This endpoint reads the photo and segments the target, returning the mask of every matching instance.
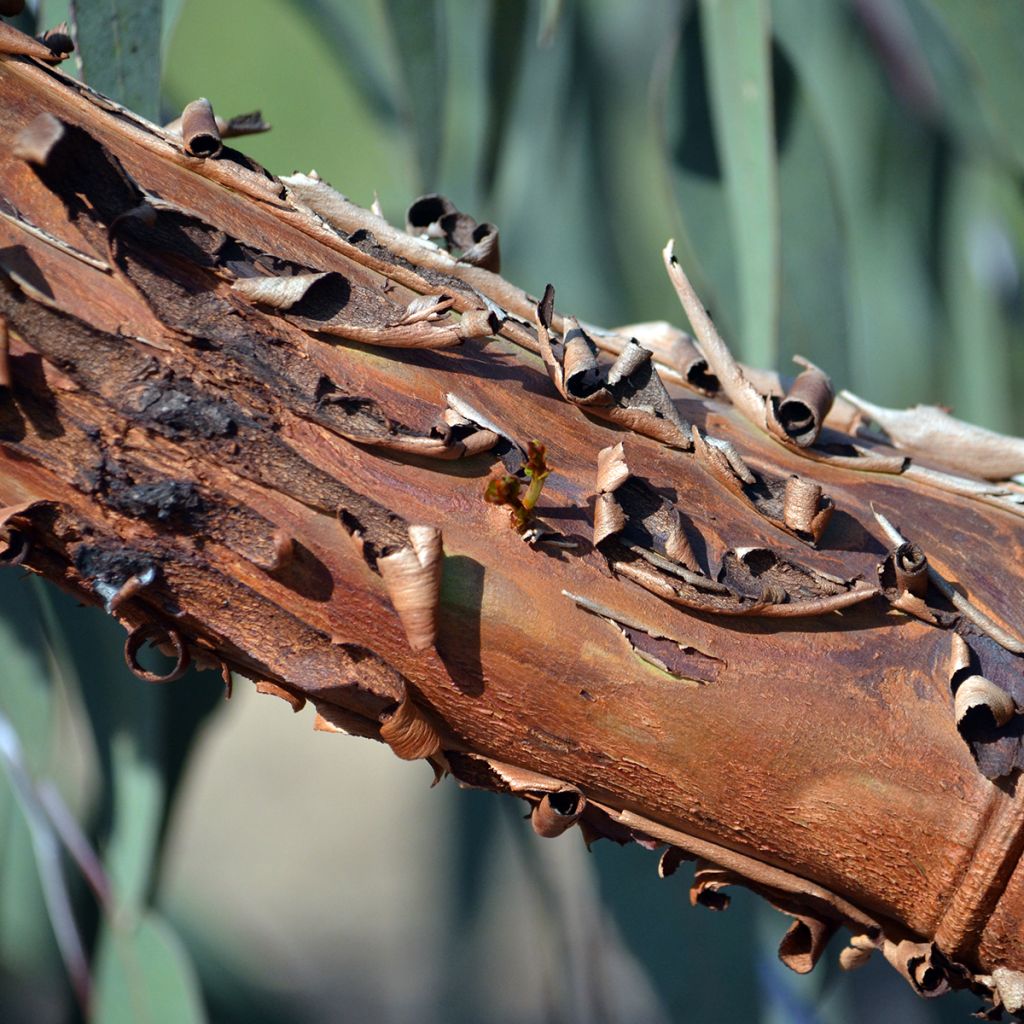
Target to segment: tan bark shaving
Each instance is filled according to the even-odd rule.
[[[0,54],[15,56],[26,56],[50,64],[55,64],[64,60],[70,54],[52,48],[44,43],[22,32],[7,22],[0,21]]]
[[[215,159],[223,149],[220,132],[210,101],[204,97],[189,103],[183,110],[180,127],[183,144],[186,152],[192,157]]]
[[[956,471],[994,481],[1005,480],[1024,472],[1024,439],[1009,436],[960,420],[941,408],[933,405],[918,405],[909,409],[891,409],[872,403],[844,389],[839,395],[859,411],[862,422],[872,422],[881,427],[891,445],[909,454],[938,460]]]
[[[306,701],[304,697],[269,680],[257,680],[255,684],[256,691],[262,694],[271,695],[283,700],[291,707],[293,712],[298,713],[305,705]]]
[[[442,535],[440,529],[431,526],[413,525],[408,528],[410,545],[394,553],[380,557],[377,561],[377,566],[387,588],[391,602],[400,618],[410,645],[416,651],[429,650],[435,643],[437,607],[439,599],[443,558]]]
[[[398,757],[404,760],[417,760],[423,758],[432,758],[441,751],[441,741],[436,731],[407,693],[394,709],[381,715],[380,735]]]
[[[328,271],[290,276],[241,278],[232,282],[231,290],[251,302],[280,310],[287,310],[304,298],[312,286],[328,277]]]
[[[928,579],[964,617],[1006,649],[1015,654],[1024,654],[1024,641],[1020,637],[1002,626],[974,604],[941,575],[929,561],[928,566]],[[872,507],[873,514],[892,544],[899,546],[907,544],[907,540],[885,515]]]
[[[554,838],[561,835],[577,823],[586,806],[586,798],[580,790],[575,787],[567,786],[554,793],[545,793],[534,806],[531,815],[531,825],[538,835],[545,838]]]

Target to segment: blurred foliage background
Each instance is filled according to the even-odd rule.
[[[670,235],[725,335],[749,362],[785,368],[794,353],[813,359],[843,385],[884,404],[936,401],[983,425],[1019,433],[1024,425],[1021,269],[1024,234],[1024,8],[1015,0],[528,0],[78,0],[79,74],[140,112],[166,121],[201,94],[224,116],[260,107],[274,128],[240,147],[278,173],[311,169],[366,206],[376,194],[394,223],[417,193],[440,190],[478,218],[499,225],[505,276],[537,294],[553,280],[561,308],[605,325],[681,317],[658,255]],[[554,843],[536,839],[511,799],[428,786],[429,774],[368,743],[317,733],[241,680],[230,704],[211,673],[167,687],[145,687],[123,668],[119,627],[13,569],[0,578],[0,1021],[42,1024],[82,1020],[76,999],[90,986],[94,1020],[106,1022],[546,1022],[923,1022],[962,1020],[977,1004],[968,996],[923,1003],[883,964],[843,976],[832,952],[808,978],[789,974],[774,957],[785,921],[742,891],[724,915],[689,908],[683,880],[658,881],[653,854],[599,843],[589,855],[573,833]],[[20,23],[45,28],[67,16],[67,0],[39,0]]]

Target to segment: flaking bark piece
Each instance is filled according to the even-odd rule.
[[[503,428],[460,396],[450,392],[445,395],[447,407],[442,415],[440,428],[443,436],[452,439],[452,443],[462,443],[466,445],[466,454],[471,455],[486,450],[492,450],[501,461],[507,473],[514,475],[519,473],[527,460],[527,453]]]
[[[856,470],[896,474],[903,473],[908,461],[905,457],[895,457],[853,444],[801,444],[788,434],[775,413],[772,401],[756,387],[744,369],[733,356],[676,258],[673,241],[669,241],[662,254],[668,274],[693,329],[702,354],[706,357],[709,370],[718,378],[724,395],[748,421],[795,453],[832,465]]]
[[[812,971],[838,927],[838,922],[815,913],[789,894],[777,892],[754,883],[733,871],[722,868],[706,860],[698,859],[690,892],[691,905],[701,905],[713,910],[724,910],[729,906],[730,898],[723,890],[731,885],[741,885],[750,889],[762,897],[777,910],[795,919],[779,943],[778,955],[781,962],[796,973],[804,974]]]
[[[939,573],[937,569],[929,563],[927,569],[929,580],[954,607],[962,617],[1005,649],[1015,654],[1024,654],[1024,640],[1009,631],[994,620],[980,608],[974,604]],[[872,505],[872,512],[885,533],[891,544],[898,546],[908,544],[907,540],[887,517]]]
[[[240,137],[267,132],[271,129],[271,125],[263,119],[262,112],[257,110],[234,116],[226,119],[218,115],[215,116],[215,124],[221,139]],[[164,126],[164,130],[169,134],[175,135],[182,135],[182,117],[178,117]]]
[[[766,420],[768,428],[780,438],[786,439],[805,449],[816,442],[834,399],[834,390],[831,380],[822,370],[803,358],[797,356],[795,361],[805,367],[794,381],[785,397],[780,400],[773,396],[766,398]]]
[[[683,528],[680,513],[669,500],[662,496],[645,480],[632,477],[626,458],[623,442],[599,451],[596,484],[597,495],[593,541],[595,548],[610,537],[621,535],[621,539],[667,558],[692,574],[698,574],[697,564]]]
[[[447,460],[469,457],[501,447],[499,454],[514,447],[514,442],[489,429],[485,429],[447,407],[427,433],[421,433],[391,418],[374,398],[349,395],[340,392],[325,375],[320,381],[315,398],[316,407],[331,431],[353,442],[397,453]]]
[[[1010,725],[1016,714],[1015,698],[1000,686],[981,674],[978,659],[965,639],[958,633],[953,633],[949,668],[950,686],[957,729],[970,750],[979,768],[987,778],[996,779],[1007,775],[1019,766],[1021,744],[1019,730]]]
[[[491,223],[479,223],[472,217],[458,210],[452,201],[440,194],[429,194],[416,199],[409,208],[406,215],[406,230],[411,234],[441,241],[449,251],[454,250],[460,252],[459,261],[486,269],[495,273],[500,273],[500,252],[498,229]]]
[[[67,22],[62,22],[55,27],[44,32],[38,36],[39,41],[50,50],[55,61],[60,62],[67,59],[75,50],[74,42],[70,34]]]
[[[911,985],[918,994],[927,998],[939,996],[950,990],[948,971],[948,963],[933,943],[917,942],[907,939],[896,941],[884,938],[881,942],[882,952],[886,959]]]
[[[22,32],[9,23],[0,21],[0,53],[13,56],[26,56],[50,64],[60,63],[69,54],[63,53],[44,42]]]
[[[879,579],[884,593],[892,606],[927,623],[947,628],[955,625],[956,617],[947,612],[929,605],[926,600],[929,578],[927,558],[917,544],[901,543],[891,550],[878,568]]]
[[[541,354],[553,383],[563,398],[585,411],[676,448],[691,450],[690,425],[681,418],[653,364],[650,351],[633,341],[628,342],[611,366],[598,363],[596,345],[574,319],[566,319],[566,334],[561,342],[551,340],[554,292],[550,284],[537,308],[537,328]]]
[[[714,682],[726,665],[724,661],[689,641],[665,634],[652,625],[642,623],[635,618],[579,595],[563,590],[562,594],[570,599],[579,607],[606,620],[617,629],[638,657],[683,681],[698,685]]]
[[[937,406],[921,404],[906,410],[891,409],[876,405],[844,390],[840,397],[856,407],[863,420],[877,424],[893,446],[912,455],[934,458],[959,472],[993,481],[1009,479],[1024,472],[1024,439],[1001,434],[960,420]]]
[[[383,326],[345,322],[342,315],[347,302],[347,284],[340,274],[332,274],[320,281],[310,281],[308,290],[286,311],[286,319],[303,329],[373,346],[404,348],[443,349],[459,346],[464,340],[490,337],[498,331],[501,325],[496,314],[486,309],[470,310],[459,316],[453,316],[445,310],[442,316],[440,308],[443,304],[439,296],[432,306],[438,315],[410,316],[408,308],[396,307],[394,313]],[[332,293],[328,294],[323,281],[330,281]]]
[[[615,548],[614,538],[604,550],[614,573],[631,580],[672,604],[711,614],[781,618],[811,617],[836,612],[871,599],[880,591],[875,587],[854,581],[842,581],[787,561],[765,548],[739,549],[725,553],[718,581],[687,578],[663,565],[653,564],[625,547]]]
[[[289,704],[293,712],[297,713],[305,706],[306,698],[272,681],[263,679],[256,681],[255,686],[258,693],[275,696]]]
[[[210,101],[205,98],[200,98],[189,103],[183,110],[180,121],[180,128],[184,149],[192,157],[215,159],[223,149],[220,131]]]
[[[421,651],[430,649],[435,642],[437,608],[439,600],[443,557],[442,536],[439,528],[412,524],[409,528],[409,545],[396,552],[377,558],[377,568],[383,579],[393,606],[398,614],[412,650]]]
[[[794,475],[786,480],[767,477],[750,469],[729,443],[703,434],[695,425],[692,430],[695,454],[705,469],[728,490],[774,526],[812,545],[819,544],[834,511],[834,504],[831,498],[823,494],[821,486],[805,477]]]
[[[709,370],[707,360],[697,347],[691,335],[666,321],[652,321],[625,325],[614,330],[617,335],[635,339],[640,345],[651,351],[655,360],[676,373],[680,381],[693,390],[706,397],[716,397],[722,389],[717,377]]]
[[[253,303],[277,310],[289,310],[308,296],[313,299],[317,288],[330,294],[344,288],[344,278],[336,272],[312,272],[280,277],[262,276],[240,278],[232,282],[231,288],[234,293]]]
[[[57,507],[55,503],[47,501],[30,501],[0,508],[0,567],[14,567],[23,563],[31,551],[31,541],[28,533],[19,526],[19,520],[27,520],[30,524],[34,515],[45,511],[54,512]]]
[[[423,758],[432,758],[439,754],[441,749],[441,741],[435,729],[406,692],[397,706],[385,710],[380,717],[380,735],[398,757],[404,760],[417,760]]]
[[[533,807],[531,815],[531,824],[535,833],[544,838],[554,838],[561,835],[578,822],[586,807],[586,796],[575,786],[566,786],[556,792],[544,793]]]

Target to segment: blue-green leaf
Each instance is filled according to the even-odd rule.
[[[163,25],[162,0],[72,0],[70,7],[72,30],[84,79],[89,85],[143,116],[156,121],[159,114],[161,39]]]
[[[701,0],[702,26],[715,135],[723,172],[742,312],[742,331],[738,348],[745,358],[758,365],[770,367],[776,364],[780,270],[779,219],[771,71],[770,18],[767,0]]]
[[[105,925],[101,934],[95,969],[95,989],[92,1019],[95,1024],[201,1024],[206,1018],[193,966],[172,928],[157,914],[149,913],[136,922],[123,919]]]
[[[418,169],[419,188],[423,191],[436,190],[445,133],[447,70],[447,45],[444,5],[436,0],[384,0],[383,8],[393,42],[398,66],[398,77],[402,84],[404,114],[412,134]]]

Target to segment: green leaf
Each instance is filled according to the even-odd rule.
[[[398,62],[398,78],[402,84],[404,115],[412,135],[418,168],[419,187],[422,192],[437,189],[441,155],[445,134],[447,67],[447,48],[444,6],[439,0],[384,0],[383,8]]]
[[[957,0],[922,0],[938,18],[958,52],[964,73],[983,116],[986,128],[1001,150],[1015,162],[1018,170],[1024,168],[1024,139],[1019,127],[1024,121],[1024,78],[1021,55],[1024,51],[1024,6],[1012,0],[972,0],[971,4]]]
[[[492,193],[508,129],[512,105],[515,98],[523,64],[528,9],[526,4],[501,0],[491,0],[489,7],[489,18],[485,75],[486,108],[481,175],[482,188],[487,195]]]
[[[1020,235],[1015,239],[1011,229],[1024,218],[1024,208],[1016,184],[989,161],[965,156],[952,166],[942,264],[943,293],[949,309],[952,342],[944,394],[960,416],[993,429],[1012,432],[1018,426],[1011,358],[1015,342],[1012,317],[1020,283]]]
[[[101,933],[95,969],[95,987],[92,1020],[95,1024],[201,1024],[206,1018],[194,969],[177,935],[161,916],[149,912],[134,924],[124,920],[106,924]]]
[[[843,231],[843,257],[847,269],[846,306],[850,355],[849,380],[852,391],[874,395],[880,403],[895,405],[934,400],[936,381],[931,355],[936,331],[937,296],[927,261],[933,206],[931,162],[938,159],[938,141],[928,128],[894,103],[881,70],[845,6],[833,3],[807,4],[799,0],[774,0],[773,11],[775,31],[809,105],[825,147],[829,177],[836,197]]]
[[[72,0],[70,7],[71,24],[84,79],[89,85],[143,116],[157,121],[159,115],[161,35],[163,26],[162,0]]]
[[[754,364],[770,367],[776,365],[780,274],[779,214],[770,54],[770,18],[767,0],[701,0],[702,27],[716,142],[722,165],[742,313],[741,354]]]
[[[375,117],[391,122],[397,119],[398,114],[392,90],[381,70],[381,56],[372,44],[369,14],[365,4],[354,3],[350,0],[289,0],[292,8],[310,22],[333,50],[335,66],[342,71],[363,102]]]

